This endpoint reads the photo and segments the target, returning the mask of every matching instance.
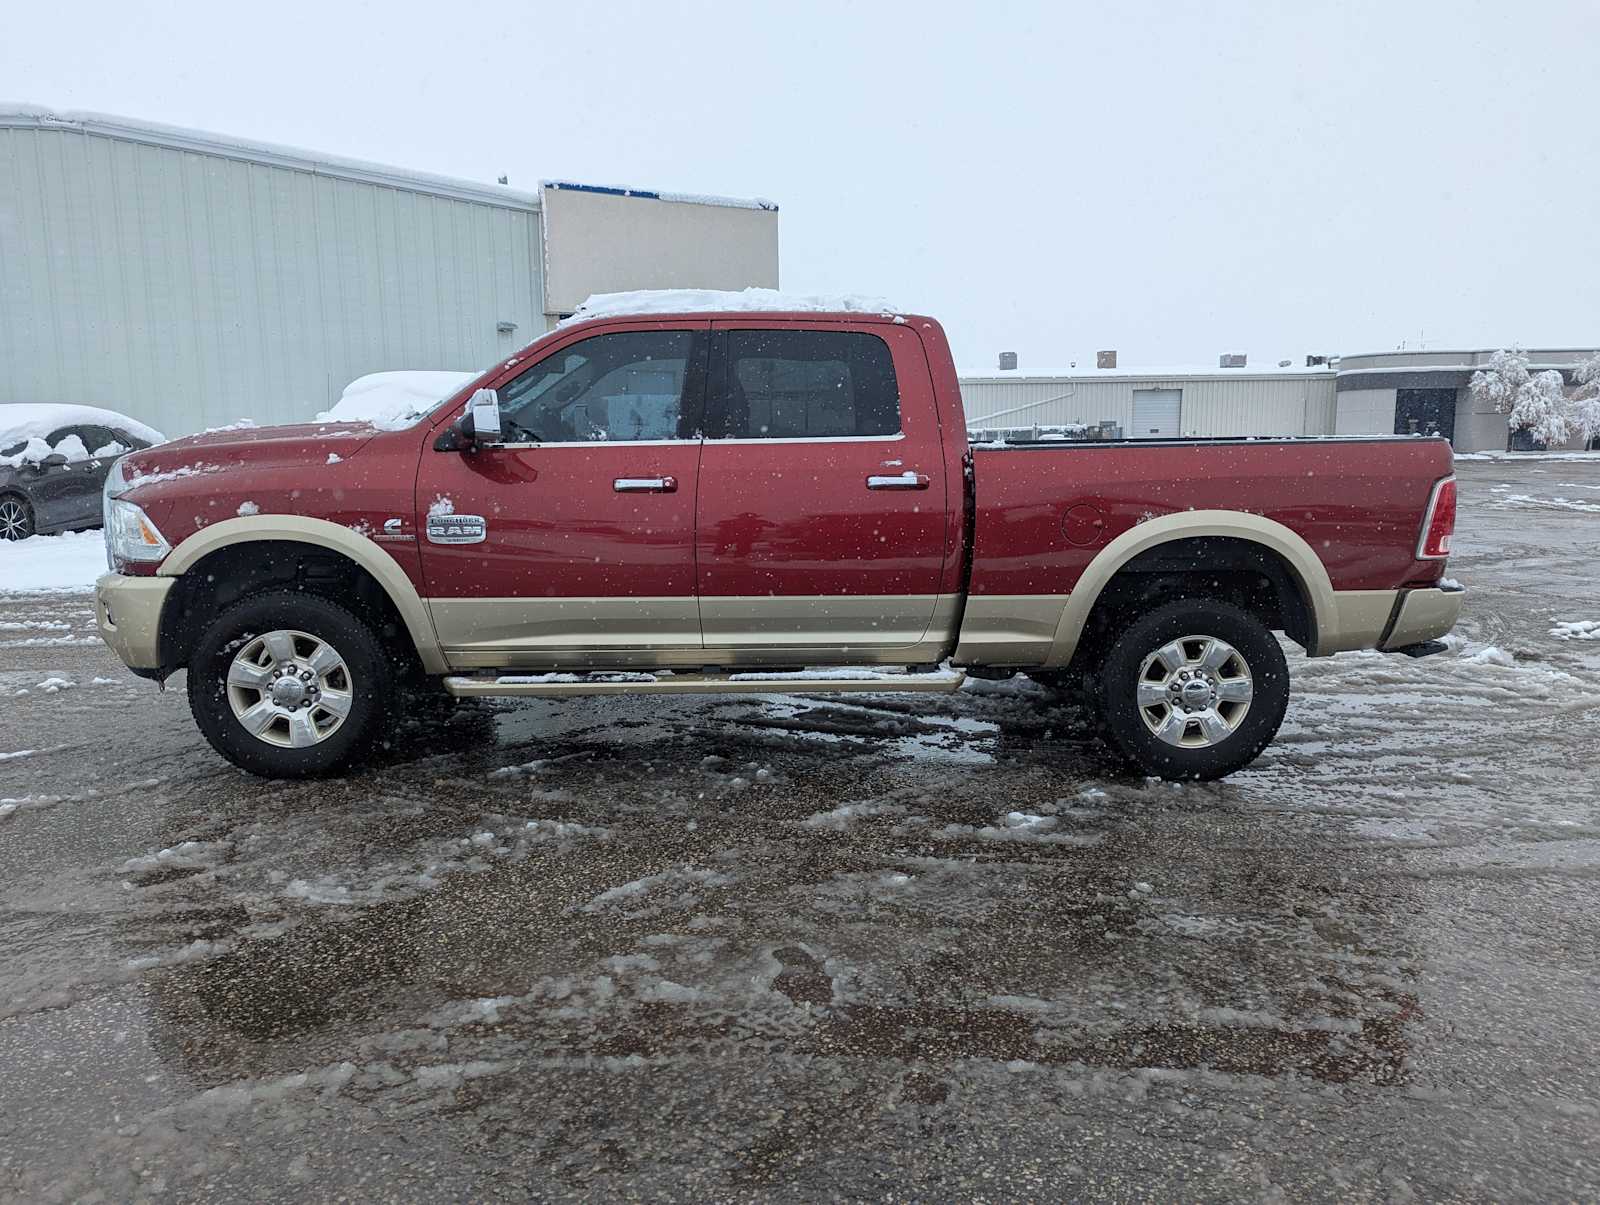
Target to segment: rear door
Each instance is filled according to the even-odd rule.
[[[561,342],[499,384],[505,443],[473,453],[423,451],[418,477],[416,522],[429,605],[438,635],[452,664],[463,667],[693,664],[699,660],[700,628],[694,588],[693,534],[708,323],[645,322],[625,324]]]
[[[756,318],[715,321],[696,526],[696,556],[702,627],[707,659],[730,663],[767,659],[778,649],[811,663],[926,659],[929,628],[956,604],[954,596],[939,593],[945,557],[955,547],[947,529],[950,492],[960,485],[947,480],[932,388],[920,340],[906,324],[786,321]]]
[[[82,427],[64,427],[52,431],[44,437],[51,450],[67,457],[67,463],[59,465],[38,464],[25,469],[23,480],[28,490],[39,526],[53,528],[98,525],[104,474],[95,472],[100,466],[87,455],[94,449],[85,442],[90,429]]]

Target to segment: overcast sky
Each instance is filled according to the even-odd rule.
[[[0,53],[3,98],[193,126],[420,169],[534,188],[540,177],[770,198],[781,204],[782,284],[787,290],[878,293],[943,319],[965,372],[992,370],[996,351],[1017,350],[1024,371],[1046,372],[1114,346],[1127,366],[1214,362],[1219,351],[1247,351],[1253,365],[1312,352],[1357,352],[1405,346],[1595,346],[1600,340],[1600,4],[1592,0],[1382,0],[1336,3],[863,4],[463,3],[173,4],[160,16],[126,0],[74,0],[69,4],[8,4]]]

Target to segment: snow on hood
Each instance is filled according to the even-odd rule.
[[[127,491],[199,475],[223,472],[236,467],[251,467],[275,464],[302,464],[322,472],[328,464],[343,464],[380,433],[372,425],[353,423],[307,423],[264,426],[233,426],[182,438],[149,449],[131,453],[123,462]],[[331,453],[338,457],[332,463],[327,459]]]
[[[345,387],[338,402],[330,410],[319,413],[317,417],[321,422],[342,423],[366,423],[383,430],[397,430],[411,425],[477,377],[480,373],[436,370],[402,370],[371,373],[358,378]]]
[[[699,290],[693,289],[645,290],[591,295],[564,324],[613,316],[663,313],[744,312],[862,313],[884,316],[893,316],[906,312],[883,298],[856,294],[822,295],[787,294],[777,290],[751,287],[740,291]]]
[[[61,427],[84,425],[112,427],[150,444],[160,444],[167,438],[160,432],[124,414],[95,406],[70,404],[13,403],[0,405],[0,450],[21,443],[26,445],[22,451],[9,457],[0,457],[0,467],[15,467],[24,462],[38,462],[53,453],[63,454],[70,460],[82,460],[101,452],[99,448],[86,448],[78,436],[67,436],[52,447],[44,438]]]

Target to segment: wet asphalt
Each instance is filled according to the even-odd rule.
[[[1558,639],[1559,622],[1600,621],[1600,462],[1460,463],[1464,508],[1451,572],[1473,591],[1452,651],[1420,662],[1373,653],[1291,664],[1297,686],[1282,735],[1254,767],[1220,784],[1176,786],[1129,776],[1082,734],[1082,716],[1029,682],[979,683],[951,698],[592,700],[473,706],[411,729],[375,765],[340,781],[294,785],[253,780],[215,757],[193,729],[179,679],[165,694],[130,676],[97,640],[86,595],[0,596],[0,1198],[17,1200],[868,1199],[1578,1200],[1600,1197],[1600,789],[1600,640]]]

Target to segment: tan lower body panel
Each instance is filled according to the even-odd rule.
[[[1458,617],[1465,595],[1464,589],[1448,591],[1428,588],[1405,591],[1396,616],[1394,625],[1383,647],[1387,649],[1398,649],[1442,637],[1452,629]]]
[[[1050,653],[1067,600],[1068,595],[1028,595],[1022,596],[976,595],[968,598],[953,661],[960,665],[1043,666]]]
[[[1335,613],[1330,622],[1320,617],[1313,656],[1323,656],[1343,651],[1377,648],[1393,612],[1399,593],[1395,590],[1371,591],[1334,591]]]
[[[137,577],[108,573],[96,581],[96,617],[100,636],[127,666],[146,670],[159,668],[159,631],[161,614],[166,596],[177,580],[170,577]]]
[[[674,597],[431,599],[427,602],[448,662],[452,669],[590,667],[645,669],[782,663],[798,665],[910,664],[937,662],[948,652],[960,598],[951,594],[908,596],[795,596],[697,599]]]
[[[828,676],[825,672],[713,675],[674,673],[657,678],[647,674],[588,675],[554,674],[518,678],[514,676],[484,677],[449,676],[445,680],[445,690],[455,697],[563,697],[632,694],[787,694],[868,692],[887,693],[952,693],[961,688],[966,675],[958,671],[943,670],[924,674],[862,673],[856,676]]]

